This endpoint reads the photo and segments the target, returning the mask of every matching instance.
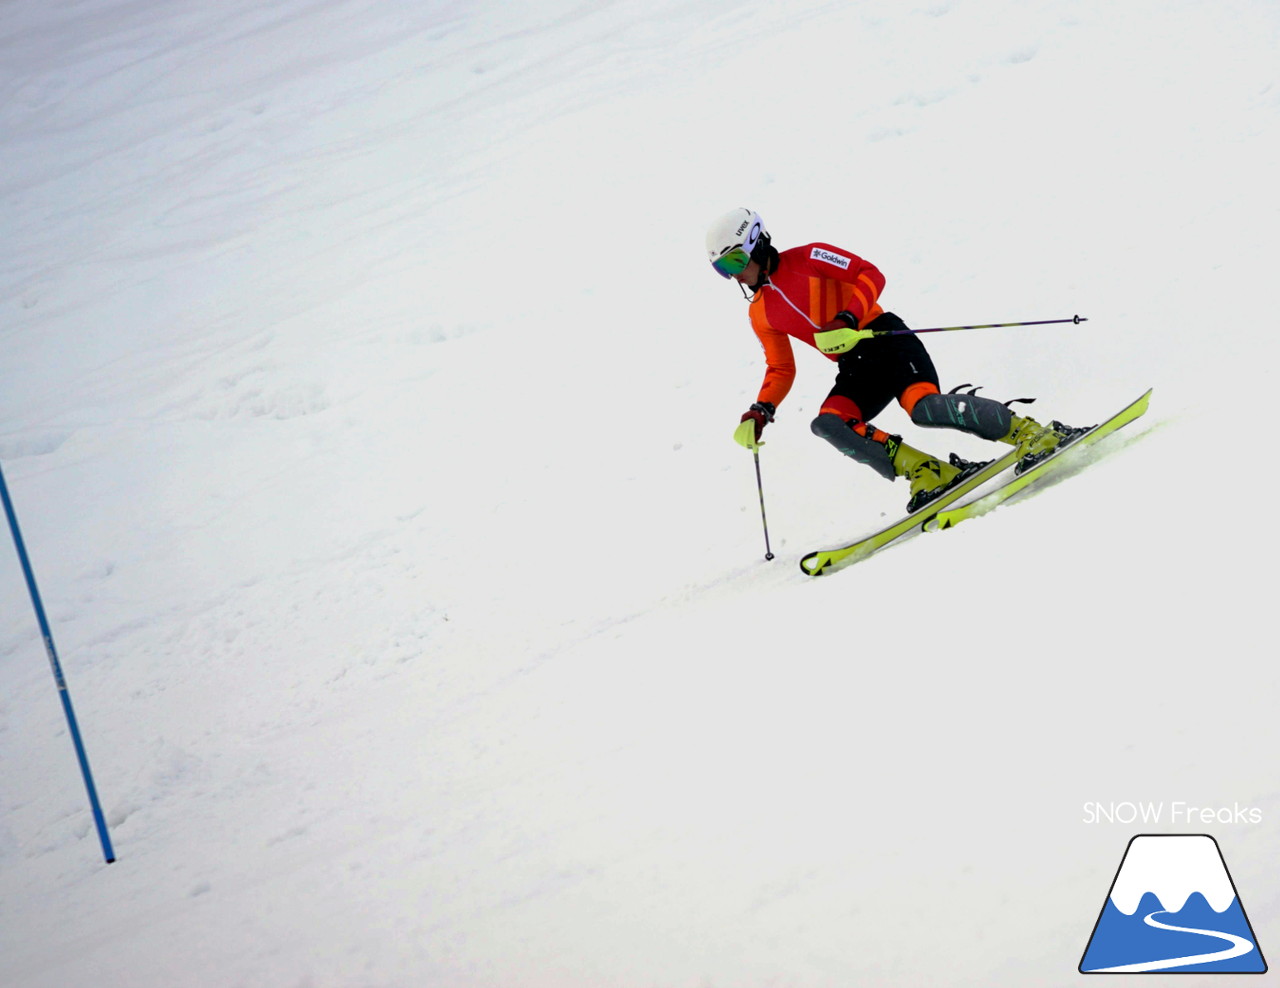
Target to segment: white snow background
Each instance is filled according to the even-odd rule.
[[[370,0],[9,0],[0,14],[0,449],[120,860],[106,867],[15,553],[0,544],[0,983],[8,988],[239,986],[516,988],[1069,984],[1131,834],[1208,831],[1218,838],[1264,952],[1280,958],[1280,806],[1274,594],[1275,395],[1280,10],[1272,0],[973,0],[375,3]],[[1150,414],[1100,446],[1088,469],[948,533],[919,536],[854,567],[812,580],[796,566],[802,553],[865,533],[901,513],[907,491],[842,458],[808,431],[833,367],[810,351],[760,455],[775,560],[766,563],[752,459],[729,438],[763,373],[743,300],[706,265],[702,236],[712,218],[741,204],[761,211],[779,247],[824,239],[868,257],[887,274],[883,304],[916,327],[1087,316],[1086,324],[925,336],[946,388],[971,381],[996,398],[1037,397],[1031,414],[1087,425],[1154,386]],[[974,455],[996,447],[956,433],[919,430],[893,405],[877,423],[930,450]],[[1163,826],[1085,822],[1088,801],[1163,800]],[[1260,808],[1262,823],[1170,821],[1173,802]]]

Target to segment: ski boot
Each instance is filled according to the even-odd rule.
[[[968,461],[952,453],[946,463],[900,442],[892,463],[898,474],[907,478],[911,485],[912,494],[906,509],[909,514],[917,512],[972,474],[987,466],[991,461]]]
[[[1009,437],[1001,440],[1016,445],[1026,442],[1029,451],[1019,460],[1014,469],[1015,475],[1025,472],[1090,431],[1093,427],[1072,427],[1053,419],[1047,428],[1034,420],[1013,415],[1014,426]]]

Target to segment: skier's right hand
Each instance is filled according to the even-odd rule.
[[[835,320],[823,326],[814,336],[815,345],[822,353],[830,355],[844,354],[850,351],[860,342],[874,336],[873,330],[852,328],[839,320]]]
[[[738,429],[734,432],[734,440],[749,450],[763,444],[760,440],[764,428],[767,423],[774,421],[775,406],[768,402],[756,402],[742,415]]]

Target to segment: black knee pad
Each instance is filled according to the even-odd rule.
[[[891,480],[896,477],[890,454],[884,445],[861,435],[853,430],[841,417],[833,413],[821,413],[811,423],[811,431],[830,443],[843,454],[874,469],[883,476]]]
[[[999,440],[1008,434],[1012,424],[1012,414],[1006,406],[991,399],[970,394],[935,394],[922,397],[914,406],[911,417],[915,424],[928,428],[949,428],[967,432],[989,440]]]

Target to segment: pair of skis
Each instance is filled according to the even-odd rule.
[[[1010,497],[1036,482],[1072,457],[1072,452],[1091,445],[1136,419],[1146,412],[1152,391],[1148,389],[1143,395],[1126,407],[1079,437],[987,494],[963,504],[959,503],[963,498],[1014,466],[1026,453],[1021,447],[1012,450],[989,464],[917,511],[871,535],[844,546],[809,553],[800,560],[800,568],[808,575],[817,576],[837,565],[859,561],[917,528],[927,531],[944,530],[991,510]]]

